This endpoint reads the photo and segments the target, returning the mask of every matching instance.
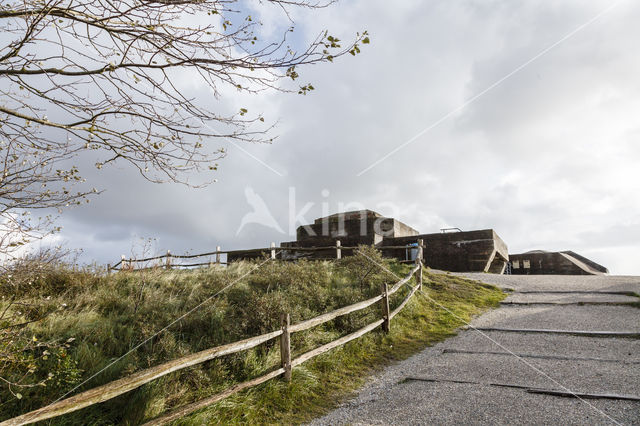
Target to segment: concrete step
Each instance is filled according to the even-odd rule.
[[[316,424],[424,424],[451,425],[462,424],[485,425],[559,424],[566,425],[585,425],[637,424],[640,403],[631,401],[601,400],[589,400],[581,401],[574,398],[566,398],[528,393],[524,390],[490,386],[447,383],[434,383],[415,381],[407,381],[394,387],[382,400],[377,400],[354,409],[351,418],[332,418]]]
[[[614,303],[636,303],[640,302],[640,298],[632,296],[616,294],[604,294],[596,292],[588,293],[580,293],[576,294],[570,293],[521,293],[515,292],[510,295],[504,300],[505,302],[526,303]]]
[[[625,291],[634,292],[640,295],[640,277],[630,276],[582,276],[560,275],[509,275],[478,273],[453,273],[472,279],[496,285],[503,288],[511,288],[516,290],[539,291],[557,291],[561,290],[570,291]]]
[[[557,306],[534,305],[530,306],[507,306],[487,313],[481,317],[474,319],[471,324],[476,327],[539,329],[598,331],[633,332],[640,333],[640,309],[628,306]]]
[[[484,354],[444,353],[411,375],[432,378],[468,380],[469,381],[507,383],[531,387],[589,393],[611,393],[635,395],[640,396],[640,368],[634,365],[588,361],[541,359]]]
[[[574,358],[587,358],[616,359],[640,364],[640,340],[634,339],[608,338],[597,338],[567,335],[515,333],[506,333],[493,331],[479,332],[470,329],[455,337],[447,340],[438,345],[438,349],[446,350],[448,349],[484,352],[500,352],[511,351],[515,353],[541,354]]]

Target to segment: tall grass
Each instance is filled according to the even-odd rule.
[[[20,398],[16,397],[16,388],[0,385],[0,419],[6,419],[50,403],[75,387],[186,312],[205,301],[200,308],[99,374],[76,391],[95,387],[136,371],[194,352],[278,329],[281,313],[289,313],[295,323],[378,294],[381,282],[395,282],[396,278],[370,262],[372,257],[398,275],[405,275],[410,267],[383,258],[375,250],[367,249],[366,256],[359,255],[332,262],[268,262],[259,267],[260,261],[237,262],[227,267],[215,267],[189,271],[169,271],[123,272],[107,276],[61,267],[20,289],[0,284],[3,310],[10,297],[17,295],[23,304],[46,305],[49,309],[43,319],[25,326],[20,333],[20,338],[57,343],[65,352],[42,361],[42,348],[33,348],[38,365],[30,380],[41,385],[20,388]],[[321,412],[359,385],[370,370],[450,335],[465,319],[498,302],[503,295],[495,288],[449,276],[426,274],[425,291],[430,297],[418,294],[393,321],[390,335],[374,332],[296,368],[290,384],[275,380],[232,397],[181,421],[186,424],[200,424],[204,422],[299,422]],[[164,377],[118,398],[54,420],[52,424],[138,424],[167,410],[219,392],[234,383],[260,375],[279,365],[279,349],[275,340],[251,350],[211,361]],[[379,306],[374,306],[292,336],[293,357],[361,327],[380,317]],[[392,310],[405,297],[408,288],[395,294],[391,300]],[[207,299],[235,279],[235,284],[213,299]],[[6,365],[0,375],[12,377],[11,365]],[[432,300],[445,305],[455,316],[439,308]],[[51,371],[56,371],[54,379],[42,378]],[[12,305],[9,310],[18,310],[20,305]]]

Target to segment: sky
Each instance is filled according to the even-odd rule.
[[[323,10],[294,10],[296,44],[309,40],[325,29],[345,40],[366,29],[372,42],[359,55],[301,69],[301,81],[312,83],[317,90],[307,96],[269,92],[247,97],[228,92],[219,101],[185,74],[183,90],[203,96],[203,102],[219,102],[222,108],[243,106],[277,124],[274,144],[236,144],[214,141],[228,150],[215,177],[218,182],[200,190],[173,184],[155,185],[142,180],[126,166],[89,172],[90,183],[104,191],[88,205],[65,211],[59,220],[64,229],[55,239],[70,248],[83,249],[83,262],[114,263],[121,255],[142,252],[141,238],[154,238],[152,252],[193,253],[212,250],[259,247],[295,239],[295,228],[326,214],[365,207],[400,220],[424,233],[439,232],[439,228],[495,229],[513,254],[535,249],[572,250],[608,267],[612,274],[640,275],[640,57],[636,52],[640,37],[640,3],[629,1],[397,1],[343,1]],[[280,10],[259,8],[255,12],[265,37],[290,24]],[[259,203],[270,212],[256,223],[250,214]]]

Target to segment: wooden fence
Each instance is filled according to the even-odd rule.
[[[276,247],[275,243],[271,243],[270,247],[245,250],[221,250],[220,246],[216,247],[215,251],[199,254],[177,255],[173,254],[169,251],[165,254],[152,257],[138,259],[134,258],[127,258],[123,254],[121,260],[114,264],[107,264],[107,273],[114,271],[126,270],[131,271],[141,271],[161,268],[168,269],[187,268],[204,267],[223,264],[228,264],[222,261],[222,255],[254,255],[256,256],[267,255],[272,259],[276,259],[278,252],[313,252],[334,250],[335,256],[327,259],[341,259],[344,251],[354,251],[359,247],[353,246],[342,246],[339,239],[334,246],[310,247]],[[379,250],[395,250],[399,249],[414,250],[418,251],[418,247],[414,245],[403,245],[399,246],[387,246],[375,247]],[[207,262],[183,263],[175,262],[200,258],[210,257]],[[140,264],[157,261],[156,265],[139,267]],[[320,258],[313,258],[313,260],[320,260]]]
[[[422,288],[423,254],[423,241],[419,240],[418,251],[414,266],[406,276],[389,287],[386,283],[381,285],[380,294],[374,297],[301,322],[291,325],[289,314],[284,314],[281,319],[281,328],[275,331],[228,344],[208,349],[192,354],[152,367],[32,411],[2,422],[0,426],[21,425],[37,422],[67,414],[95,404],[101,403],[128,392],[165,375],[223,356],[244,351],[276,338],[280,338],[281,367],[257,378],[234,385],[220,393],[179,408],[150,421],[146,425],[161,425],[178,419],[195,411],[208,406],[236,393],[282,375],[287,382],[291,380],[292,368],[332,349],[343,345],[362,336],[380,326],[385,333],[389,333],[391,321],[405,306],[416,292]],[[291,360],[290,334],[313,328],[341,316],[365,309],[376,303],[381,303],[381,318],[356,331],[321,346]],[[390,311],[389,298],[416,275],[416,283],[405,298],[394,310]]]

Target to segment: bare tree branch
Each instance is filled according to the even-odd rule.
[[[62,208],[84,202],[94,190],[70,191],[70,185],[84,182],[79,171],[88,165],[68,166],[87,151],[98,159],[94,167],[125,163],[133,167],[146,179],[153,182],[173,181],[188,184],[195,173],[215,171],[226,150],[215,141],[270,142],[272,126],[264,123],[264,116],[242,109],[238,111],[213,110],[211,104],[198,97],[190,97],[182,87],[186,76],[219,98],[226,88],[255,94],[270,90],[305,94],[314,89],[311,84],[297,85],[299,67],[329,61],[346,53],[359,54],[359,45],[369,43],[366,31],[345,45],[325,31],[306,44],[293,37],[292,12],[297,8],[321,9],[333,3],[302,0],[239,1],[235,0],[7,0],[0,4],[0,143],[0,218],[6,231],[24,229],[26,234],[14,241],[28,240],[38,228],[22,215],[33,209]],[[248,11],[276,6],[284,11],[281,37],[260,39],[260,24]]]

